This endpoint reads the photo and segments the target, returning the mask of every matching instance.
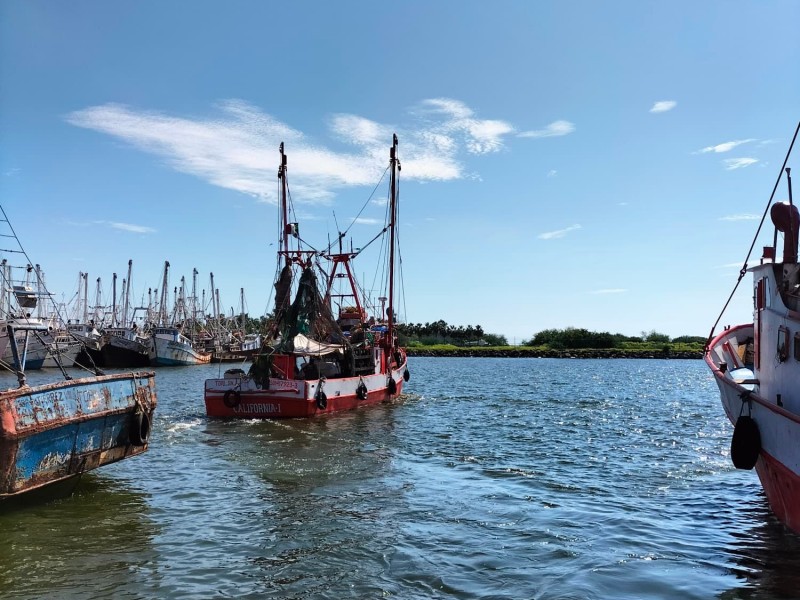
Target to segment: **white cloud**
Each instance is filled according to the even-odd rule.
[[[710,153],[708,152],[720,153],[727,152],[735,148],[740,145],[756,141],[755,139],[747,139],[741,140],[727,142],[719,144],[712,146],[706,147],[700,150],[699,153]]]
[[[549,178],[556,177],[557,175],[557,170],[551,170],[547,173],[547,177]]]
[[[560,238],[564,237],[568,233],[572,231],[580,229],[582,225],[576,224],[564,229],[540,234],[537,237],[540,239],[546,240]]]
[[[758,220],[761,218],[759,215],[749,214],[737,214],[735,215],[731,215],[720,217],[719,220],[728,221],[737,221],[754,220]]]
[[[238,100],[226,100],[216,107],[222,115],[194,117],[169,115],[161,112],[146,111],[119,104],[108,104],[90,107],[70,113],[65,119],[71,124],[103,133],[122,140],[141,150],[159,157],[175,170],[193,175],[215,185],[247,194],[274,204],[278,199],[273,172],[278,161],[278,145],[284,141],[288,162],[288,177],[295,201],[299,203],[328,202],[344,187],[374,185],[386,169],[392,132],[398,132],[403,178],[421,181],[443,181],[467,177],[458,158],[465,153],[482,154],[501,150],[506,136],[514,131],[513,126],[501,120],[478,119],[469,107],[455,99],[439,98],[424,101],[411,112],[411,121],[405,126],[382,124],[357,115],[335,114],[328,119],[330,133],[336,140],[353,146],[350,152],[332,150],[248,103]]]
[[[96,224],[109,226],[113,228],[134,233],[155,233],[156,229],[146,226],[119,222],[99,221],[95,221]]]
[[[750,166],[759,162],[758,159],[750,158],[737,158],[733,159],[726,159],[722,161],[725,166],[725,170],[733,170]]]
[[[358,217],[351,222],[358,224],[369,225],[373,225],[382,224],[385,222],[382,220],[374,218]]]
[[[430,123],[429,129],[423,129],[425,135],[433,146],[445,151],[452,150],[458,138],[462,139],[467,151],[473,154],[483,154],[499,151],[503,146],[503,137],[514,132],[514,127],[505,121],[495,120],[482,120],[476,118],[473,111],[463,103],[457,100],[445,98],[423,100],[416,111],[421,117],[432,116],[440,117],[439,121]]]
[[[560,120],[549,124],[544,129],[527,131],[519,133],[517,137],[530,138],[535,138],[554,137],[567,135],[575,131],[575,127],[573,123],[564,120]]]
[[[654,113],[661,113],[666,112],[673,109],[677,104],[677,102],[672,100],[662,101],[655,102],[649,112]]]
[[[623,288],[611,288],[607,289],[600,289],[592,291],[589,293],[596,295],[615,294],[624,293],[628,291],[627,289]]]

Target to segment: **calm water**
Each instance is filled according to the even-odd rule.
[[[396,403],[311,421],[214,421],[204,417],[202,380],[219,372],[219,366],[157,370],[158,409],[149,453],[84,476],[73,497],[0,515],[0,597],[7,598],[577,598],[788,598],[800,596],[800,540],[772,519],[754,472],[736,472],[727,459],[731,428],[723,416],[715,386],[702,361],[412,358],[408,395]]]

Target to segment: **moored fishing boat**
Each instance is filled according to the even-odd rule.
[[[220,378],[205,380],[205,402],[207,415],[215,417],[265,418],[310,417],[382,402],[397,397],[409,375],[405,350],[398,345],[395,326],[394,287],[397,217],[397,177],[400,169],[396,135],[390,153],[390,192],[386,226],[374,239],[386,236],[388,267],[386,281],[387,289],[382,297],[390,302],[384,314],[370,317],[351,268],[351,262],[361,251],[342,251],[342,233],[337,238],[338,252],[312,250],[304,245],[298,234],[298,224],[288,222],[287,159],[281,143],[278,177],[281,187],[281,209],[282,223],[273,322],[247,374],[241,369],[230,369]],[[322,260],[331,266],[327,273],[319,267]],[[319,285],[317,270],[321,272],[325,285]],[[293,287],[293,281],[299,272],[299,279]],[[296,248],[289,248],[292,240],[296,243]],[[384,326],[369,327],[372,323]],[[290,302],[294,288],[294,300]]]
[[[195,348],[190,340],[182,334],[178,327],[154,327],[151,333],[152,348],[150,358],[152,364],[156,366],[184,366],[206,364],[211,361],[212,354]]]
[[[158,314],[158,322],[150,329],[150,339],[151,343],[149,351],[150,363],[155,366],[186,366],[210,363],[212,354],[204,350],[204,346],[196,347],[192,342],[182,331],[182,326],[174,325],[174,318],[170,319],[167,313],[167,294],[170,262],[165,260],[161,290],[161,297]]]
[[[791,173],[786,166],[800,128],[799,124],[767,206],[775,229],[772,245],[764,247],[759,263],[748,268],[749,252],[737,282],[749,271],[753,278],[753,322],[730,327],[714,337],[713,330],[704,356],[719,388],[723,407],[734,428],[731,444],[731,458],[736,468],[756,470],[774,515],[794,531],[800,534],[800,264],[798,260],[798,239],[800,235],[800,213],[792,200]],[[788,183],[788,202],[772,202],[784,173]],[[782,257],[778,258],[778,233],[783,235]]]
[[[153,373],[142,372],[105,375],[98,372],[75,380],[62,369],[64,380],[31,386],[26,379],[27,348],[31,339],[42,341],[48,329],[41,321],[27,318],[6,319],[7,341],[12,357],[10,368],[16,375],[18,387],[0,392],[0,500],[6,500],[74,480],[83,473],[104,465],[143,453],[147,450],[151,423],[157,401]],[[22,302],[36,302],[18,294],[16,312],[20,312]],[[3,289],[11,287],[7,269],[3,271]],[[8,223],[14,238],[16,234]]]

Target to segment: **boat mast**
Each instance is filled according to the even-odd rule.
[[[245,332],[245,307],[244,292],[244,288],[240,288],[240,292],[241,314],[241,326],[242,336]]]
[[[93,326],[98,326],[102,327],[105,316],[104,312],[104,308],[101,303],[102,299],[101,284],[101,277],[97,277],[96,282],[95,303],[93,317]],[[102,310],[103,319],[100,318],[101,310]]]
[[[83,323],[88,323],[89,318],[88,289],[88,273],[81,273],[83,281],[84,303],[82,319]]]
[[[132,264],[132,259],[129,259],[128,264],[128,269],[126,282],[125,289],[125,293],[121,323],[123,327],[127,327],[127,320],[129,308],[129,299],[131,282]]]
[[[168,286],[168,272],[170,264],[168,261],[165,261],[163,277],[161,288],[161,296],[159,306],[159,325],[163,327],[168,326],[167,319]]]
[[[117,274],[113,272],[112,287],[112,307],[111,322],[110,327],[116,327],[116,299],[116,290]]]
[[[281,183],[281,194],[280,199],[282,219],[282,249],[284,253],[286,266],[289,266],[291,262],[289,255],[289,238],[290,228],[288,223],[287,188],[286,176],[287,162],[287,157],[284,151],[284,144],[282,141],[279,147],[280,157],[281,157],[279,166],[278,177]]]
[[[390,150],[391,177],[390,182],[390,239],[389,266],[388,325],[387,331],[388,343],[390,347],[394,347],[394,271],[395,235],[397,208],[396,194],[397,190],[397,173],[400,169],[400,164],[397,155],[398,139],[396,134],[393,134],[393,145]]]
[[[192,327],[193,331],[195,327],[197,322],[197,308],[196,286],[198,271],[196,268],[193,268],[192,293],[191,299],[192,305],[191,316]]]

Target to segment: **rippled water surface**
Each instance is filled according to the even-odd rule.
[[[397,402],[311,421],[220,421],[205,417],[202,395],[203,379],[218,375],[219,365],[156,370],[159,405],[148,453],[85,475],[72,497],[0,513],[0,598],[615,598],[791,598],[800,596],[800,540],[772,518],[754,472],[735,471],[727,458],[731,427],[724,417],[715,386],[702,361],[412,358],[407,394]],[[13,386],[14,380],[0,377],[1,387]]]

